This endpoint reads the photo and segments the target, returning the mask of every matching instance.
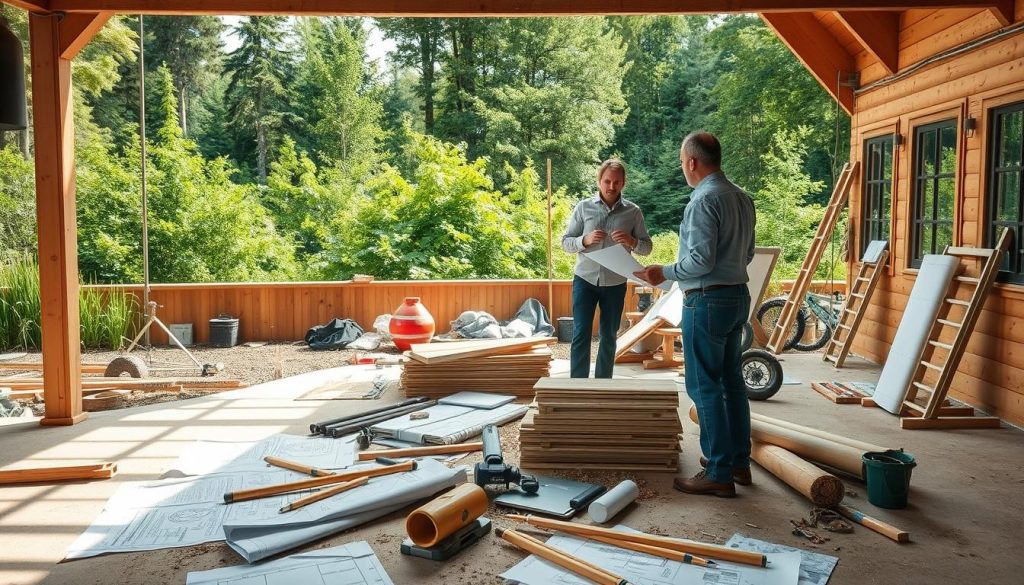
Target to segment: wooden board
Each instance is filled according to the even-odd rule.
[[[108,479],[114,476],[117,471],[117,464],[108,462],[94,465],[62,466],[0,470],[0,485],[27,483],[45,483],[61,481]]]
[[[413,344],[407,355],[412,359],[428,364],[433,364],[508,353],[519,354],[534,347],[553,344],[558,340],[552,337],[540,338],[517,338],[509,339],[464,341],[438,344]]]

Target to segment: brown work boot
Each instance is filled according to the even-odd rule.
[[[747,486],[752,485],[752,478],[750,468],[734,468],[732,472],[733,479],[736,484],[743,486]],[[707,465],[707,460],[702,455],[699,459],[700,466],[705,469]]]
[[[692,478],[684,478],[678,477],[674,478],[674,488],[685,493],[703,495],[713,495],[719,497],[727,498],[736,497],[735,486],[733,482],[725,483],[714,482],[707,477],[706,472],[702,470]]]

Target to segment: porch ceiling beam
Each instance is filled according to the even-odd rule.
[[[920,8],[1000,8],[1010,0],[655,0],[450,0],[446,2],[425,2],[421,0],[48,0],[47,5],[50,10],[70,12],[104,12],[155,14],[260,15],[357,15],[398,16],[524,16],[584,14],[628,15],[633,14],[671,14],[818,11],[895,11]],[[30,4],[41,0],[2,0]]]
[[[789,48],[826,90],[848,114],[852,114],[854,106],[854,97],[852,88],[846,85],[837,85],[837,81],[844,80],[855,71],[854,59],[820,22],[809,12],[793,12],[791,13],[762,13],[761,17],[766,23]]]
[[[61,58],[71,60],[79,53],[115,13],[110,11],[95,13],[68,13],[60,22],[59,27]]]
[[[2,0],[2,2],[27,11],[37,13],[45,13],[49,11],[47,5],[47,0]]]
[[[881,62],[889,75],[895,74],[898,69],[899,35],[900,20],[898,12],[841,11],[836,14],[839,20],[868,52]]]
[[[999,22],[1000,26],[1007,26],[1015,21],[1015,4],[1014,0],[1000,0],[1002,1],[995,2],[993,6],[989,7],[988,10],[996,19]]]

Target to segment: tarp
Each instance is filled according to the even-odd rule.
[[[327,324],[315,326],[308,330],[304,339],[311,349],[317,350],[338,349],[344,349],[364,333],[363,329],[354,321],[350,319],[340,319],[336,318]]]
[[[526,300],[511,321],[501,322],[488,313],[480,311],[465,311],[456,320],[451,323],[452,331],[466,338],[512,338],[553,335],[554,331],[545,307],[539,300],[532,298]]]

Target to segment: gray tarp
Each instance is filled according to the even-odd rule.
[[[512,338],[538,336],[551,336],[554,332],[546,308],[539,300],[531,298],[526,300],[511,320],[506,322],[500,322],[488,313],[480,311],[464,311],[451,325],[452,331],[457,333],[466,338]]]

